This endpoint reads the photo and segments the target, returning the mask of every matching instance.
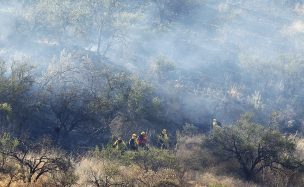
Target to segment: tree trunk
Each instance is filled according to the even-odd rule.
[[[70,145],[70,141],[68,141],[69,137],[70,131],[64,130],[60,133],[59,143],[61,147],[62,146],[68,149],[69,149],[71,144]]]
[[[55,136],[54,134],[54,141],[57,146],[59,143],[61,131],[61,127],[57,126],[59,127],[55,127],[54,132]]]
[[[250,181],[253,179],[254,175],[254,171],[247,168],[244,168],[243,166],[243,171],[247,180]]]
[[[13,178],[11,178],[6,186],[6,187],[10,187],[13,181]]]
[[[27,177],[27,183],[31,184],[32,180],[32,178],[33,174],[31,172]]]

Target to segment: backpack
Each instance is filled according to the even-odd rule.
[[[136,141],[136,140],[132,138],[131,140],[130,138],[129,145],[131,147],[136,147],[137,146]]]
[[[138,137],[138,145],[146,144],[147,140],[145,139],[147,138],[141,135]]]

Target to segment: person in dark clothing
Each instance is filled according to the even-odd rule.
[[[129,149],[135,151],[139,150],[138,149],[137,136],[136,134],[132,134],[132,136],[130,140],[129,141]]]
[[[144,149],[148,150],[147,141],[147,136],[145,132],[140,132],[142,133],[138,136],[137,141],[139,147]]]

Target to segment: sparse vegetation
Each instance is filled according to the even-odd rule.
[[[124,186],[177,187],[200,186],[213,187],[246,186],[295,187],[304,185],[304,79],[303,46],[304,20],[304,2],[297,0],[265,1],[215,0],[22,0],[0,0],[0,187],[101,187]]]

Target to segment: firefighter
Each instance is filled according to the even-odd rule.
[[[215,119],[213,119],[211,127],[211,131],[212,130],[215,128],[222,127],[222,124],[218,121]]]
[[[147,150],[148,149],[147,142],[147,134],[144,132],[140,132],[142,133],[138,136],[137,141],[139,147]]]
[[[120,151],[122,152],[120,153],[124,153],[126,149],[126,145],[124,141],[123,141],[121,137],[118,137],[118,138],[114,143],[112,147]]]
[[[162,149],[168,149],[169,147],[169,138],[167,132],[166,128],[165,130],[164,128],[158,137],[159,142],[161,150]]]
[[[130,140],[129,141],[129,149],[135,151],[139,150],[138,149],[137,135],[136,134],[132,134],[132,136]]]

